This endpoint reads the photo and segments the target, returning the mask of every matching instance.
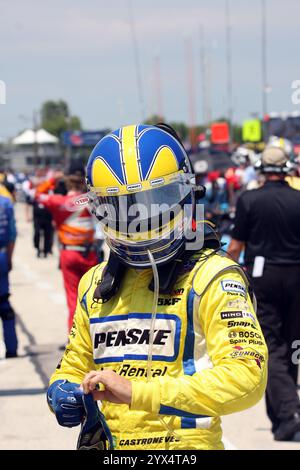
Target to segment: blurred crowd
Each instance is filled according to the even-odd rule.
[[[38,169],[32,174],[14,174],[11,170],[1,174],[0,193],[0,213],[3,214],[0,221],[0,249],[3,253],[4,258],[1,263],[0,274],[0,314],[3,321],[4,337],[7,358],[17,356],[17,343],[15,329],[15,315],[12,307],[8,300],[10,294],[8,277],[12,264],[12,257],[15,240],[17,235],[14,211],[13,207],[16,202],[23,203],[26,221],[32,224],[33,234],[32,241],[38,258],[45,258],[53,253],[53,244],[56,243],[59,253],[59,263],[58,267],[62,273],[69,313],[68,322],[68,331],[71,328],[77,300],[77,290],[80,279],[86,271],[103,260],[103,237],[99,226],[95,224],[94,218],[85,207],[72,209],[73,200],[86,191],[84,165],[79,161],[74,161],[65,173],[47,169]],[[13,233],[10,228],[11,224],[14,228]],[[7,311],[9,311],[9,317],[7,321]],[[9,251],[7,248],[10,243]]]

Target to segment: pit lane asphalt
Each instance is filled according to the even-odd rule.
[[[75,449],[79,428],[65,429],[57,425],[54,417],[49,411],[45,397],[45,390],[49,377],[59,360],[62,353],[58,347],[66,342],[67,326],[67,311],[61,275],[58,269],[57,250],[54,251],[54,255],[46,259],[37,259],[32,244],[32,224],[25,222],[25,210],[23,204],[18,204],[16,210],[18,237],[14,259],[14,268],[11,274],[11,301],[18,315],[19,358],[10,360],[0,359],[0,449]],[[300,449],[300,443],[278,443],[273,441],[268,420],[265,414],[264,402],[262,400],[258,405],[244,412],[223,417],[224,442],[227,449]]]

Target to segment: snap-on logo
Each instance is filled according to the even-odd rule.
[[[148,349],[151,333],[151,314],[134,313],[127,315],[115,315],[102,318],[90,318],[90,333],[93,344],[94,362],[98,363],[121,362],[125,360],[147,360],[148,356]],[[157,314],[155,324],[155,328],[153,338],[153,360],[158,361],[172,361],[176,359],[179,350],[180,330],[181,321],[176,315],[170,314]]]
[[[246,290],[245,286],[241,283],[237,281],[233,280],[224,280],[222,281],[221,282],[222,290],[226,292],[236,293],[241,294],[244,296],[246,296]]]

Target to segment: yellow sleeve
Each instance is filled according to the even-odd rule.
[[[62,358],[50,380],[50,385],[55,381],[61,379],[80,384],[87,373],[95,368],[93,357],[93,350],[89,328],[89,317],[84,298],[86,292],[91,284],[91,280],[96,267],[86,273],[82,278],[79,285],[77,305],[72,328],[69,337],[69,341]]]
[[[184,375],[180,378],[164,377],[154,378],[149,384],[142,382],[133,382],[133,391],[131,409],[140,410],[167,415],[183,416],[196,418],[206,416],[214,417],[241,411],[254,405],[261,399],[265,391],[267,376],[267,348],[242,276],[236,271],[230,270],[216,278],[203,296],[197,314],[200,315],[200,322],[206,341],[206,346],[212,367],[196,372],[192,375]]]

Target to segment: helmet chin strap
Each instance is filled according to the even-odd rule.
[[[125,274],[126,268],[120,261],[116,254],[111,250],[107,264],[104,269],[102,277],[97,286],[94,293],[93,300],[95,302],[106,302],[112,298],[118,291],[122,280]]]
[[[153,346],[154,338],[155,322],[157,313],[157,309],[159,292],[159,279],[158,270],[153,256],[150,250],[147,250],[147,252],[153,273],[154,287],[153,299],[151,317],[150,331],[149,342],[148,354],[147,363],[147,381],[149,382],[152,377],[152,372]]]

